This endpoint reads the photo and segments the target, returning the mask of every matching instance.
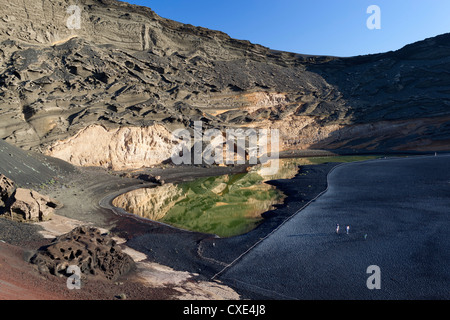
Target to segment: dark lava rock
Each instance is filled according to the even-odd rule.
[[[78,266],[84,276],[98,276],[105,279],[111,280],[115,280],[121,276],[126,274],[135,269],[135,264],[132,258],[128,254],[124,253],[111,236],[102,234],[99,229],[90,227],[79,227],[66,234],[60,236],[54,239],[52,244],[40,249],[30,260],[31,263],[36,264],[41,272],[49,272],[54,275],[60,276],[69,275],[66,271],[69,266],[74,265]]]

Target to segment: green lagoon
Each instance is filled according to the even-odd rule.
[[[275,208],[276,204],[282,204],[285,198],[284,194],[280,190],[264,182],[276,179],[290,179],[299,173],[299,166],[304,165],[318,164],[326,162],[346,162],[366,160],[376,158],[376,156],[340,156],[335,157],[301,158],[279,159],[279,169],[275,175],[264,175],[261,165],[253,167],[247,173],[210,177],[199,178],[193,181],[174,184],[167,184],[158,187],[138,189],[122,195],[113,200],[113,205],[141,217],[165,223],[183,229],[200,232],[214,234],[221,237],[229,237],[239,235],[250,231],[263,221],[261,214]]]

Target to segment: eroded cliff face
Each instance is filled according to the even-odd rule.
[[[245,41],[236,40],[221,32],[183,24],[159,17],[152,10],[113,0],[79,0],[77,4],[80,10],[80,29],[68,29],[67,22],[73,13],[66,11],[73,2],[61,0],[22,1],[22,0],[1,1],[0,31],[0,137],[20,148],[43,151],[52,149],[52,154],[78,165],[99,165],[112,168],[134,167],[153,162],[146,158],[151,150],[160,160],[169,154],[170,143],[161,143],[157,150],[142,144],[159,141],[159,132],[167,131],[163,136],[177,128],[192,128],[194,121],[202,121],[206,128],[276,128],[280,130],[281,150],[316,148],[383,151],[402,150],[448,150],[450,145],[450,92],[448,88],[450,77],[446,70],[450,68],[450,34],[443,35],[416,43],[394,52],[351,58],[312,56],[276,51]],[[154,135],[133,144],[125,144],[121,134],[128,130],[139,136],[141,128],[154,128],[160,126],[158,130],[148,130],[145,134]],[[89,146],[96,130],[101,136],[111,137],[114,141],[94,149]]]
[[[155,188],[145,188],[134,190],[116,197],[113,201],[113,205],[116,207],[125,209],[127,212],[132,213],[144,218],[156,221],[163,219],[164,217],[175,204],[183,198],[183,190],[174,184],[166,184]]]
[[[281,65],[298,64],[299,60],[303,61],[310,59],[330,60],[330,57],[316,57],[304,56],[293,53],[274,51],[261,45],[253,44],[248,41],[234,39],[223,32],[181,23],[158,16],[154,11],[147,7],[138,6],[115,0],[47,0],[35,1],[10,0],[1,2],[3,11],[0,17],[0,37],[4,39],[13,39],[23,43],[35,45],[59,45],[73,38],[84,39],[92,44],[112,46],[116,48],[135,51],[151,51],[159,56],[170,56],[175,55],[196,58],[198,64],[208,63],[208,60],[226,61],[251,57],[255,60],[262,61],[269,59]],[[80,15],[73,24],[75,14]],[[75,5],[77,10],[72,9]]]

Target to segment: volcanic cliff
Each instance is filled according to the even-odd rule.
[[[174,129],[193,127],[193,121],[200,120],[209,128],[279,128],[282,149],[330,149],[378,152],[399,151],[434,151],[450,149],[450,33],[414,43],[394,52],[347,58],[304,55],[277,51],[245,41],[236,40],[221,32],[179,23],[160,17],[150,9],[112,0],[49,0],[35,1],[1,0],[0,28],[0,138],[27,150],[33,150],[57,157],[77,165],[101,166],[114,169],[137,168],[165,161],[176,143],[171,133]],[[68,22],[76,12],[68,9],[74,4],[79,8],[79,28],[71,28]]]

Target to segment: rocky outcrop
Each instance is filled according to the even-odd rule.
[[[16,189],[14,182],[2,174],[0,174],[0,211],[2,209],[1,208],[5,208],[10,205],[10,202],[13,195]]]
[[[16,188],[14,182],[3,175],[0,175],[0,212],[6,217],[18,222],[39,222],[49,220],[51,219],[55,209],[60,208],[62,204],[46,196],[42,195],[35,191],[21,188]]]
[[[185,196],[182,189],[176,185],[172,184],[165,184],[165,185],[153,188],[143,188],[131,191],[121,195],[115,198],[112,203],[115,207],[122,208],[128,212],[132,213],[144,218],[157,221],[163,219],[165,216],[176,203],[182,200]]]
[[[149,127],[124,127],[109,130],[99,125],[92,125],[80,131],[74,136],[62,141],[58,141],[48,149],[47,154],[64,160],[78,166],[94,166],[103,167],[115,170],[130,169],[136,169],[144,167],[149,167],[160,163],[170,158],[174,148],[178,143],[170,132],[164,127],[160,125],[156,125]]]
[[[13,220],[23,222],[37,222],[50,220],[53,214],[55,209],[61,206],[58,202],[40,194],[35,191],[26,189],[18,188],[12,198],[12,204],[10,205],[8,214]]]
[[[41,272],[48,272],[54,275],[61,276],[69,276],[73,273],[67,273],[68,266],[76,266],[80,268],[81,273],[85,276],[96,276],[110,280],[115,280],[135,269],[135,264],[132,258],[128,254],[124,253],[114,239],[109,235],[103,235],[99,229],[90,227],[78,227],[68,233],[55,238],[51,244],[38,251],[29,261],[37,266]]]

